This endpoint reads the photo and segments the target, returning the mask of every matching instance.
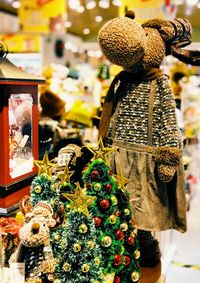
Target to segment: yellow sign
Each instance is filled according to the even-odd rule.
[[[164,1],[158,0],[122,0],[122,4],[120,8],[119,13],[120,16],[124,16],[127,9],[128,10],[133,10],[135,13],[135,20],[140,23],[142,23],[147,20],[154,18],[163,18],[162,7],[164,3]]]
[[[0,34],[0,41],[2,41],[6,44],[9,53],[14,52],[18,53],[21,52],[34,52],[32,53],[39,52],[40,50],[40,36],[36,34]]]
[[[65,28],[64,24],[66,13],[66,1],[64,0],[21,0],[21,5],[19,11],[20,27],[23,32],[36,32],[43,33],[54,32],[65,33]]]

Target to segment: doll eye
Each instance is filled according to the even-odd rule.
[[[145,35],[148,36],[148,35],[147,31]]]

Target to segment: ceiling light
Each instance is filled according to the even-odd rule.
[[[83,13],[85,10],[84,6],[79,6],[77,9],[78,14],[79,13]]]
[[[72,25],[73,24],[69,21],[66,21],[65,24],[64,24],[66,28],[70,28]]]
[[[100,0],[98,4],[99,6],[100,7],[105,9],[109,8],[110,5],[109,1],[105,0]]]
[[[69,0],[69,3],[68,4],[71,9],[77,10],[80,5],[80,1],[78,0]]]
[[[94,1],[88,1],[90,2],[86,3],[86,7],[89,11],[90,10],[96,7],[96,2]]]
[[[83,34],[87,35],[88,34],[90,33],[90,29],[88,28],[84,28],[83,30]]]
[[[103,19],[102,16],[99,15],[95,17],[95,21],[98,22],[102,22]]]
[[[184,0],[175,0],[175,5],[180,5],[184,4]]]
[[[186,4],[190,6],[193,6],[197,4],[198,2],[198,0],[186,0]]]
[[[17,9],[20,8],[21,5],[19,1],[15,1],[13,2],[12,3],[12,7]]]
[[[112,3],[115,7],[116,6],[120,7],[122,5],[121,0],[113,0]]]
[[[200,1],[197,5],[197,9],[198,7],[200,10]]]

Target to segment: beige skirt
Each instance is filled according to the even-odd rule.
[[[169,229],[175,229],[181,232],[186,232],[186,211],[185,188],[185,182],[183,166],[181,161],[173,180],[168,183],[163,183],[159,178],[156,172],[156,166],[154,154],[150,147],[139,145],[122,145],[118,143],[112,145],[116,150],[110,157],[110,163],[113,173],[117,174],[121,172],[122,176],[130,180],[126,186],[126,187],[130,195],[130,201],[133,212],[136,225],[137,228],[148,231],[161,231]]]

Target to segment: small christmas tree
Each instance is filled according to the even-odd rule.
[[[95,158],[83,175],[83,179],[88,195],[97,197],[93,205],[90,209],[90,213],[93,217],[97,232],[97,242],[101,247],[103,260],[104,274],[115,274],[114,283],[122,283],[139,282],[140,276],[140,271],[138,262],[140,255],[139,246],[135,229],[133,217],[129,202],[129,196],[124,187],[128,180],[122,177],[120,173],[119,177],[113,175],[108,164],[107,156],[112,150],[104,147],[101,139],[100,139],[97,151],[93,149]]]
[[[31,190],[31,202],[33,206],[40,201],[44,201],[50,204],[55,215],[59,214],[60,208],[64,203],[66,209],[65,214],[66,221],[51,231],[51,244],[57,263],[55,271],[55,278],[54,283],[94,283],[98,283],[102,282],[101,277],[103,272],[101,266],[101,251],[96,242],[96,229],[92,219],[87,208],[94,202],[95,197],[85,195],[79,184],[75,185],[70,183],[70,178],[73,172],[66,166],[63,171],[58,173],[54,172],[54,175],[52,179],[52,169],[55,167],[53,163],[49,162],[48,157],[45,155],[42,161],[35,161],[40,170],[39,171],[39,175],[33,180]],[[65,191],[61,197],[60,193],[64,186]],[[62,197],[62,202],[59,200]]]

